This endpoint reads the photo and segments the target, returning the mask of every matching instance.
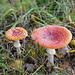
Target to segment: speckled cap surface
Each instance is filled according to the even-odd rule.
[[[28,37],[28,35],[27,31],[23,28],[19,27],[16,27],[9,29],[6,33],[5,35],[7,39],[12,40],[20,40],[26,37],[27,35]]]
[[[60,26],[52,26],[48,25],[48,26],[41,27],[37,29],[36,29],[33,31],[31,36],[35,43],[36,43],[43,47],[53,49],[61,48],[65,46],[70,42],[72,38],[72,34],[71,33],[67,28]]]

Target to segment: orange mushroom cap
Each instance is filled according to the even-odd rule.
[[[16,27],[9,29],[6,33],[5,35],[7,39],[12,40],[20,40],[26,37],[27,35],[28,37],[28,35],[27,31],[23,28],[19,27]]]
[[[55,49],[60,48],[65,46],[70,42],[72,38],[72,34],[71,33],[67,28],[60,26],[53,26],[47,25],[49,26],[46,26],[36,29],[33,31],[31,36],[35,43],[39,44],[41,46],[46,48]]]

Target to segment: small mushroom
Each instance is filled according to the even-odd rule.
[[[19,43],[19,39],[20,40],[26,37],[27,35],[28,37],[28,35],[27,31],[23,28],[19,27],[16,27],[9,29],[6,33],[5,35],[7,39],[12,40],[14,40],[15,41],[14,46],[15,47],[17,48],[17,54],[21,54],[21,49],[20,51],[21,44]]]
[[[54,64],[54,56],[53,56],[56,52],[55,53],[55,49],[64,47],[65,46],[70,42],[72,38],[72,34],[71,33],[67,28],[60,26],[52,26],[48,25],[48,26],[41,27],[37,29],[36,29],[33,31],[31,36],[35,43],[36,43],[43,47],[47,48],[47,50],[46,50],[48,54],[48,59],[50,63]]]

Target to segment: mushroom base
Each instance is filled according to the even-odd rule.
[[[17,51],[17,54],[21,54],[21,52],[20,47],[16,47]]]
[[[52,64],[54,65],[54,54],[56,53],[55,50],[56,49],[48,49],[46,50],[48,54],[47,53],[48,59],[48,61]]]
[[[21,49],[20,51],[21,43],[20,45],[19,40],[16,40],[14,44],[14,48],[15,46],[17,50],[17,54],[21,54]]]

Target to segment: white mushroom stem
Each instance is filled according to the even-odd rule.
[[[21,43],[20,45],[19,40],[16,40],[14,44],[14,48],[15,46],[17,49],[17,54],[21,54],[21,49],[20,51]]]
[[[54,65],[54,54],[56,53],[55,50],[56,49],[48,49],[46,50],[48,54],[47,53],[48,57],[48,61]]]

